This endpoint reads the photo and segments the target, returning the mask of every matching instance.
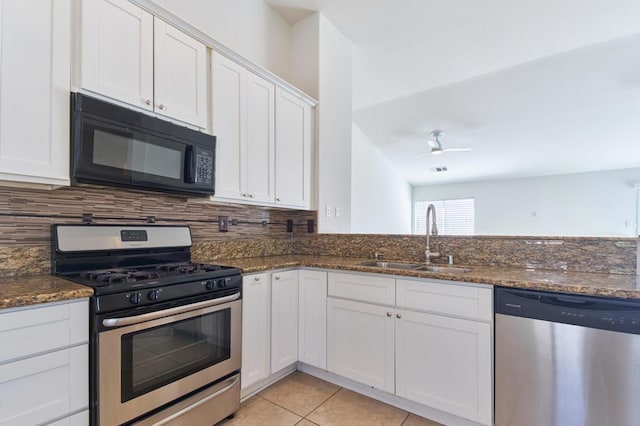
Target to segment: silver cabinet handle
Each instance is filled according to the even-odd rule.
[[[151,104],[152,106],[152,101],[148,99],[144,101],[145,104],[150,106]]]
[[[248,194],[249,199],[250,198],[254,198],[254,195],[252,194]]]
[[[260,281],[260,278],[256,276],[255,278],[254,276],[254,281],[257,281],[255,282]]]
[[[392,313],[391,312],[387,312],[386,315],[388,317],[392,317]]]
[[[397,313],[396,316],[396,318],[401,319],[402,317],[400,313]]]
[[[199,309],[222,304],[236,300],[240,297],[240,292],[227,296],[219,298],[190,304],[167,309],[161,311],[151,312],[144,314],[127,317],[104,319],[102,322],[104,327],[113,327],[137,324],[143,322],[191,311]]]
[[[160,110],[165,110],[166,108],[167,107],[163,104],[159,104],[159,106],[158,106]]]
[[[281,201],[280,198],[276,198],[275,200],[276,202],[280,202]]]
[[[275,278],[274,276],[275,280],[280,280],[280,276],[275,276]]]

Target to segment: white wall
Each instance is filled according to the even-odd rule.
[[[414,187],[413,201],[467,198],[475,198],[475,219],[476,235],[594,236],[637,236],[637,189],[633,188],[633,182],[640,182],[640,168],[632,169],[491,181]]]
[[[189,23],[227,47],[286,80],[290,78],[291,60],[291,27],[285,20],[264,2],[259,0],[151,0],[156,4]]]
[[[359,233],[410,234],[412,230],[412,188],[397,170],[368,138],[357,125],[353,124],[352,147],[351,212],[351,233]]]
[[[316,99],[319,97],[319,32],[320,19],[318,13],[314,13],[300,20],[293,25],[291,31],[292,44],[291,49],[291,76],[290,83]]]
[[[320,103],[317,111],[318,193],[318,231],[324,233],[345,233],[350,231],[351,189],[352,78],[352,44],[336,27],[319,13],[319,58],[318,81],[318,99]],[[336,218],[336,209],[340,211]],[[330,213],[327,217],[327,207]]]

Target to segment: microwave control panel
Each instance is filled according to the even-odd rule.
[[[195,163],[195,183],[205,185],[211,185],[213,182],[213,164],[214,160],[212,151],[204,150],[206,149],[196,148]]]

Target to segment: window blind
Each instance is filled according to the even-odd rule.
[[[427,227],[426,218],[426,212],[429,204],[433,204],[436,211],[436,222],[439,235],[474,235],[474,199],[456,199],[454,200],[446,200],[424,201],[416,202],[414,206],[414,234],[425,235]]]

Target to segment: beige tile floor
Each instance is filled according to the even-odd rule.
[[[217,426],[311,426],[315,425],[328,426],[438,426],[439,424],[351,391],[300,372],[295,372],[282,380],[265,389],[242,404],[234,419],[221,422]]]

